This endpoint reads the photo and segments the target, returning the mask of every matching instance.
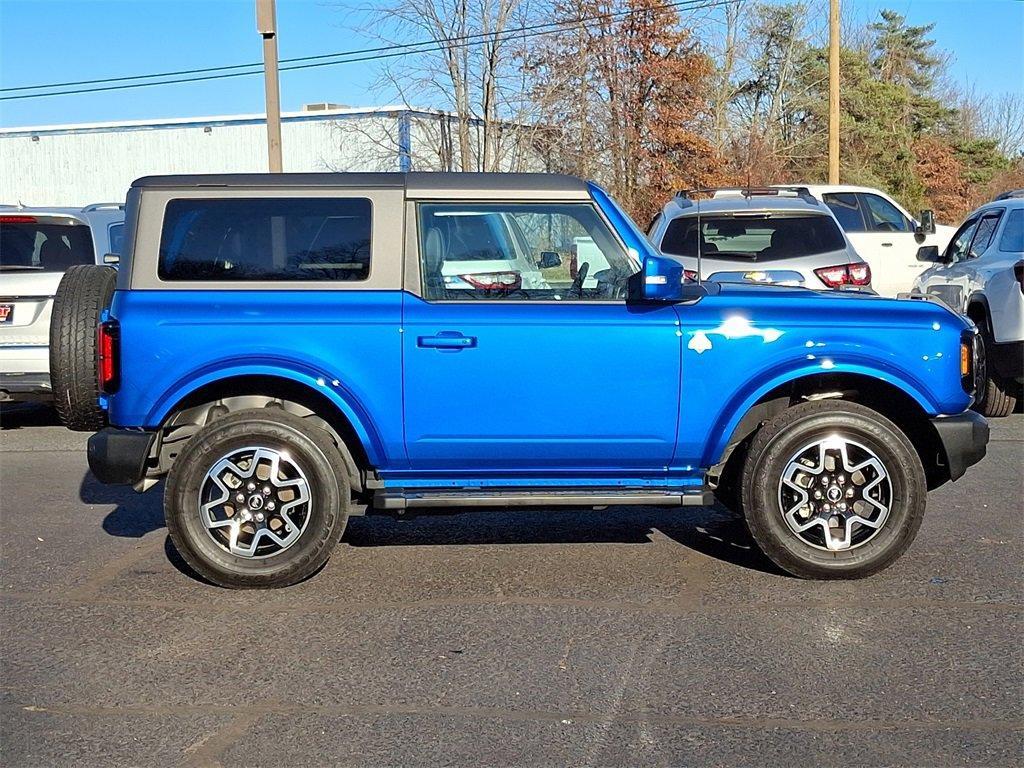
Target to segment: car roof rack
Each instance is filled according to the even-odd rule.
[[[994,201],[1024,198],[1024,189],[1015,189],[1013,190],[1009,190],[998,195],[992,200]]]
[[[126,205],[122,203],[96,203],[85,206],[82,210],[84,212],[90,212],[102,210],[123,210]]]
[[[683,200],[692,202],[694,195],[702,194],[714,197],[718,193],[733,193],[748,199],[755,197],[778,197],[781,193],[788,192],[810,204],[821,205],[820,201],[812,194],[807,186],[785,185],[766,187],[754,187],[749,185],[745,187],[736,186],[696,188],[677,191],[675,195],[677,200]]]

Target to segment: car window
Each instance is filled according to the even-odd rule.
[[[909,219],[894,205],[883,197],[873,194],[862,193],[857,196],[861,198],[863,211],[867,214],[870,232],[913,232],[913,226]]]
[[[795,216],[719,216],[701,216],[700,248],[703,256],[719,259],[752,260],[796,258],[845,249],[846,243],[840,230],[832,218],[825,215]],[[696,258],[698,241],[696,216],[688,216],[674,219],[667,228],[660,247],[664,253]]]
[[[852,193],[828,193],[823,195],[824,202],[832,211],[842,228],[847,232],[863,232],[867,230],[857,196]]]
[[[159,277],[166,280],[227,281],[354,281],[367,279],[370,267],[371,202],[364,198],[230,198],[226,199],[177,199],[169,201],[166,207],[159,254]]]
[[[90,227],[83,224],[58,224],[40,223],[35,216],[19,215],[0,218],[0,272],[42,272],[46,273],[63,272],[74,265],[95,263],[95,251]]]
[[[966,253],[978,223],[978,218],[973,218],[966,221],[954,235],[949,245],[945,254],[945,260],[948,262],[960,261]]]
[[[121,255],[123,252],[124,226],[123,222],[109,225],[108,230],[109,252]]]
[[[635,271],[626,253],[591,204],[425,204],[418,205],[420,248],[424,297],[430,300],[604,300],[624,298],[627,280]]]
[[[969,251],[969,258],[975,258],[983,254],[987,249],[998,226],[999,220],[1002,214],[1001,210],[997,212],[984,215],[981,219],[976,229]]]
[[[1024,251],[1024,208],[1017,208],[1009,212],[999,243],[999,251],[1004,252],[1020,253]]]

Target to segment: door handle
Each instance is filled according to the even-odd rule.
[[[420,336],[417,340],[417,345],[422,348],[434,348],[444,350],[458,350],[476,347],[477,341],[476,337],[466,336],[459,332],[445,331],[433,336]]]

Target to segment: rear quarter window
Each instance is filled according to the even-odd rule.
[[[367,279],[370,270],[371,202],[364,198],[232,198],[228,199],[173,199],[166,206],[159,250],[159,277],[164,280],[201,281],[358,281]]]
[[[1018,208],[1011,211],[1007,214],[1007,219],[1001,236],[999,242],[999,251],[1004,252],[1019,253],[1024,251],[1024,209]]]

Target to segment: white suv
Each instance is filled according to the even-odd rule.
[[[0,375],[0,401],[48,399],[52,394],[49,370],[49,348],[50,322],[53,299],[64,272],[73,265],[112,263],[116,261],[107,254],[120,254],[123,239],[124,206],[120,204],[97,204],[79,208],[38,208],[0,206]]]
[[[923,247],[917,258],[934,264],[920,275],[914,285],[914,293],[935,297],[954,310],[968,316],[979,328],[985,346],[986,380],[978,389],[977,409],[987,416],[1005,416],[1014,410],[1024,374],[1024,189],[1001,196],[971,213],[959,228],[947,248]]]
[[[874,188],[846,185],[808,185],[799,187],[823,202],[830,208],[858,254],[871,266],[872,288],[881,295],[893,296],[910,291],[915,279],[925,267],[915,256],[921,246],[934,246],[943,251],[954,233],[954,227],[935,224],[932,211],[922,211],[919,220],[913,217],[887,194]]]

